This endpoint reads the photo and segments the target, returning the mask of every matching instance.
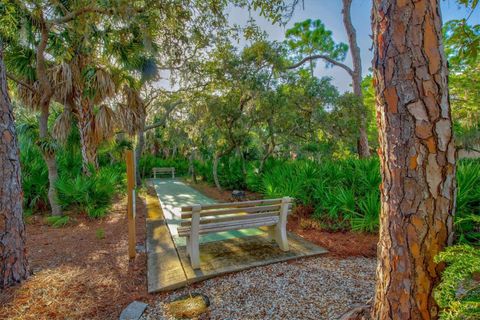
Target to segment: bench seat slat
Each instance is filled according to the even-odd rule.
[[[203,206],[200,212],[200,217],[212,216],[216,216],[226,214],[248,213],[263,212],[272,211],[276,211],[280,210],[280,204],[277,205],[259,206],[250,207],[232,208],[213,210],[203,210]],[[182,213],[181,216],[182,219],[188,219],[192,217],[192,212]]]
[[[251,228],[263,226],[269,226],[277,224],[279,220],[279,216],[272,216],[270,217],[253,219],[251,220],[235,221],[216,223],[211,223],[204,225],[200,225],[199,234],[202,234],[218,232]],[[188,236],[191,230],[190,225],[186,227],[181,227],[177,228],[179,236]]]
[[[207,204],[209,205],[202,205],[202,210],[216,209],[225,208],[234,208],[249,207],[262,205],[281,204],[282,199],[265,199],[263,200],[257,200],[237,202],[223,203]],[[181,208],[182,213],[183,212],[188,212],[192,211],[192,206],[185,206]]]

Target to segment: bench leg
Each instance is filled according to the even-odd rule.
[[[187,257],[190,257],[191,247],[190,238],[188,235],[186,238],[186,251]]]
[[[286,251],[290,250],[289,249],[289,248],[286,229],[289,204],[292,200],[288,197],[283,197],[282,200],[281,208],[280,210],[279,221],[275,227],[275,239],[281,250]]]
[[[190,257],[191,265],[193,269],[200,269],[199,243],[200,220],[200,216],[201,206],[199,205],[194,205],[192,208],[191,230],[190,233]]]
[[[190,255],[189,253],[192,268],[195,269],[200,269],[200,265],[199,246],[199,240],[198,235],[197,233],[197,237],[192,237],[191,241],[190,242]]]
[[[288,238],[287,240],[286,226],[282,226],[280,223],[275,226],[275,240],[279,246],[282,251],[289,251]]]

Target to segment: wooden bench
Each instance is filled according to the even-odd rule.
[[[157,176],[157,174],[171,174],[173,180],[175,177],[175,168],[173,167],[156,167],[152,169],[153,175],[155,179]]]
[[[291,211],[292,207],[292,199],[288,197],[278,199],[271,199],[239,202],[211,204],[205,205],[194,205],[181,208],[181,218],[182,220],[178,229],[178,235],[182,237],[186,237],[187,249],[187,254],[190,258],[191,264],[194,269],[200,268],[199,245],[199,236],[204,234],[251,228],[268,227],[268,232],[271,238],[275,240],[283,252],[289,250],[286,230],[287,216]]]

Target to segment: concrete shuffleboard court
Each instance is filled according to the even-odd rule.
[[[156,196],[151,194],[147,195],[147,223],[148,289],[150,293],[170,290],[222,274],[287,260],[327,253],[326,249],[315,245],[293,234],[288,233],[289,252],[281,251],[276,243],[271,241],[266,232],[260,228],[229,231],[205,235],[200,237],[200,252],[201,268],[197,270],[191,268],[189,259],[186,255],[186,245],[184,237],[179,237],[177,230],[180,224],[180,207],[196,204],[210,204],[216,202],[177,179],[151,179],[148,184],[155,189]]]

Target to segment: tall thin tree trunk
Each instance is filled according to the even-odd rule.
[[[22,208],[23,196],[19,156],[19,150],[14,122],[13,111],[8,94],[7,87],[6,71],[3,61],[3,46],[0,39],[0,226],[5,227],[0,232],[0,290],[20,282],[28,277],[28,263],[26,255],[26,235]]]
[[[62,211],[60,206],[57,201],[57,197],[56,182],[58,179],[58,171],[55,153],[55,151],[48,148],[43,150],[43,147],[41,151],[45,162],[47,166],[49,183],[48,197],[52,212],[52,215],[57,216],[62,215]],[[48,132],[48,119],[49,115],[48,106],[42,106],[41,112],[39,118],[39,136],[41,140],[50,139]]]
[[[198,182],[197,179],[194,162],[195,156],[195,148],[191,148],[191,150],[189,158],[189,174],[191,175],[192,179],[192,180],[195,184]]]
[[[160,152],[160,147],[158,141],[154,141],[152,147],[152,152],[155,157],[159,157],[158,156]]]
[[[39,105],[40,109],[39,124],[39,138],[42,140],[46,140],[50,139],[48,131],[48,122],[50,102],[53,95],[53,89],[47,75],[47,69],[44,54],[48,42],[49,32],[48,27],[44,20],[43,13],[40,16],[39,25],[41,33],[41,38],[36,50],[36,63],[37,61],[36,73],[39,83],[39,93],[41,96]],[[58,170],[54,150],[42,150],[42,155],[46,163],[48,171],[49,184],[48,197],[52,212],[52,215],[61,215],[62,211],[57,201],[57,193],[55,185],[58,178]]]
[[[273,113],[269,119],[268,118],[267,124],[268,122],[269,138],[270,142],[268,143],[267,141],[265,149],[265,153],[260,162],[259,169],[259,173],[263,173],[265,163],[268,159],[273,153],[275,149],[276,144],[275,140],[275,136],[273,126]]]
[[[357,43],[356,31],[351,20],[351,6],[352,0],[343,0],[343,7],[342,12],[344,25],[347,32],[353,63],[353,68],[352,81],[354,94],[363,102],[363,96],[361,88],[362,76],[362,70],[360,50]],[[360,158],[365,158],[370,156],[368,137],[366,129],[367,124],[366,115],[363,110],[360,114],[360,122],[358,144],[358,153]]]
[[[143,117],[138,130],[137,135],[137,142],[135,150],[135,157],[136,167],[135,165],[136,171],[136,176],[137,186],[141,186],[141,178],[140,167],[139,167],[141,156],[143,152],[145,141],[145,121],[146,121],[145,117]]]
[[[93,105],[89,99],[81,99],[79,110],[79,119],[78,126],[79,124],[80,137],[82,156],[82,166],[84,174],[90,175],[90,168],[97,170],[98,168],[97,145],[97,139],[95,131],[95,117],[93,111]]]
[[[172,149],[172,157],[174,160],[177,156],[178,152],[178,146],[175,144]]]
[[[432,295],[434,287],[438,283],[441,269],[433,260],[436,255],[452,242],[456,192],[455,173],[455,154],[447,82],[447,61],[443,52],[440,4],[438,0],[403,1],[389,0],[373,0],[372,25],[375,51],[373,63],[376,94],[382,179],[381,198],[380,240],[378,246],[377,282],[373,319],[438,319],[438,308]]]
[[[213,164],[213,174],[214,182],[218,190],[222,190],[219,180],[218,175],[218,168],[219,160],[221,156],[219,153],[215,153]]]

